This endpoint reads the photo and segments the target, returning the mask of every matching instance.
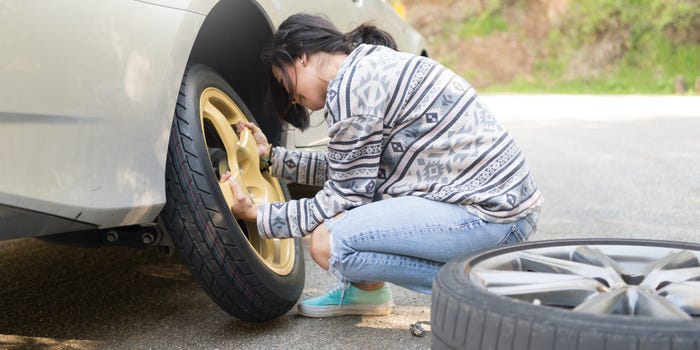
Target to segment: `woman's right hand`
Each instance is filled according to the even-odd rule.
[[[240,122],[235,125],[239,134],[243,131],[244,128],[251,130],[253,136],[257,144],[257,150],[259,157],[261,161],[270,154],[271,149],[272,145],[269,143],[267,138],[260,128],[252,122]]]
[[[230,206],[230,209],[235,218],[255,223],[257,220],[257,210],[258,206],[255,204],[245,188],[239,179],[234,178],[231,173],[227,171],[227,172],[223,174],[219,180],[220,183],[228,183],[233,197],[233,202]]]

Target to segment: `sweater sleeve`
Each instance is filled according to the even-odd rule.
[[[332,125],[329,131],[331,137],[325,157],[328,168],[328,178],[319,192],[312,198],[294,200],[284,203],[267,203],[259,206],[257,224],[259,232],[267,238],[283,238],[300,237],[311,233],[319,224],[343,211],[371,202],[375,192],[381,152],[383,121],[382,117],[359,115],[339,121]],[[284,165],[292,167],[301,159],[292,156],[286,150]]]
[[[272,175],[290,182],[321,187],[328,178],[328,166],[326,160],[326,152],[307,152],[295,150],[289,150],[283,147],[275,147],[272,153]]]

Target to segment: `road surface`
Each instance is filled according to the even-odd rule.
[[[397,309],[393,315],[378,317],[347,317],[331,319],[310,319],[296,316],[293,310],[279,319],[265,324],[250,324],[239,321],[222,312],[207,298],[175,256],[163,256],[154,251],[140,251],[123,248],[93,250],[52,245],[31,239],[0,242],[0,349],[335,349],[428,349],[431,339],[413,337],[408,330],[410,323],[430,319],[430,297],[393,287]],[[650,238],[700,242],[700,104],[700,98],[641,96],[546,96],[490,95],[486,100],[501,121],[516,137],[545,196],[545,202],[536,239],[588,237]],[[332,285],[332,278],[313,264],[307,255],[307,283],[302,298],[320,294]]]

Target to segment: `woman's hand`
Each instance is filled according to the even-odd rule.
[[[250,122],[240,122],[235,125],[239,134],[243,131],[244,128],[251,130],[253,136],[257,144],[257,150],[259,157],[261,161],[265,158],[269,156],[272,147],[265,135],[259,127],[254,124]]]
[[[254,204],[250,196],[246,193],[247,189],[242,188],[230,172],[227,172],[222,175],[219,181],[221,183],[228,182],[228,183],[233,194],[233,202],[230,207],[230,209],[235,218],[246,221],[255,223],[257,220],[257,212],[258,206]]]

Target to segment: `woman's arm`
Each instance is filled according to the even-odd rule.
[[[269,238],[277,238],[300,237],[311,233],[319,224],[343,211],[371,202],[374,196],[380,159],[383,125],[383,118],[371,116],[356,116],[335,123],[330,130],[331,137],[325,157],[327,164],[328,178],[323,187],[313,198],[294,200],[284,203],[263,204],[258,207],[257,220],[259,232]],[[295,167],[293,157],[286,157],[287,161],[284,166]]]
[[[271,163],[272,161],[271,171],[272,175],[294,183],[316,186],[322,186],[328,178],[328,168],[325,152],[308,152],[296,150],[289,150],[283,147],[274,147],[272,150]]]
[[[241,122],[236,125],[239,134],[244,127],[250,130],[257,144],[257,150],[260,160],[260,166],[271,165],[271,174],[287,181],[306,185],[321,186],[328,179],[327,166],[325,158],[325,153],[317,152],[307,152],[295,150],[288,150],[282,146],[274,147],[269,143],[267,138],[259,127],[253,123],[249,122]]]

